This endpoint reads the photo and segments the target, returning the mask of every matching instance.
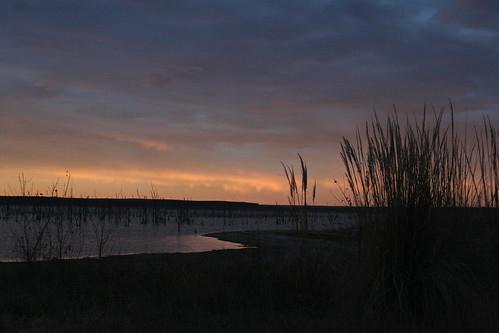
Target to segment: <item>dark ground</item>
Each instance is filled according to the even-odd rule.
[[[349,231],[326,234],[310,234],[307,239],[280,232],[242,232],[213,235],[220,238],[259,247],[240,250],[215,251],[210,253],[141,255],[49,262],[0,264],[0,331],[5,332],[271,332],[404,332],[448,332],[496,331],[499,323],[491,301],[482,297],[473,302],[477,306],[466,307],[466,315],[453,317],[449,320],[436,323],[409,322],[372,317],[365,310],[362,293],[363,273],[356,263],[355,239]],[[498,290],[490,290],[489,295],[495,295]]]

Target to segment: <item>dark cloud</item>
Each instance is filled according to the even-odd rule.
[[[499,2],[492,0],[458,0],[445,7],[438,13],[437,18],[442,22],[450,24],[462,25],[469,28],[482,30],[482,34],[487,32],[498,35],[499,31]]]
[[[174,81],[171,77],[160,74],[149,74],[151,75],[146,75],[144,78],[144,83],[149,86],[160,88],[164,88],[171,85]]]

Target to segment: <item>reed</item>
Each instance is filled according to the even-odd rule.
[[[428,120],[426,106],[421,120],[406,121],[403,127],[395,110],[383,125],[376,114],[365,126],[364,135],[358,129],[353,142],[344,137],[341,146],[341,156],[351,197],[347,199],[353,206],[364,207],[359,230],[359,248],[363,248],[366,253],[364,257],[371,267],[371,279],[368,283],[369,308],[379,312],[396,311],[400,316],[413,315],[433,316],[443,308],[457,305],[466,291],[462,286],[473,279],[474,265],[491,253],[475,253],[477,247],[472,244],[470,227],[476,233],[483,226],[477,222],[471,227],[471,220],[494,219],[495,212],[474,217],[459,208],[498,208],[498,159],[499,155],[497,129],[488,118],[484,119],[483,128],[475,127],[473,138],[469,138],[466,129],[458,130],[455,124],[452,103],[449,123],[444,122],[444,112],[434,113],[432,119]],[[483,243],[488,239],[484,230],[478,241]]]
[[[391,207],[395,206],[419,208],[468,207],[499,207],[499,141],[496,129],[489,118],[485,118],[482,129],[474,128],[474,142],[469,142],[467,131],[460,135],[455,128],[453,111],[451,106],[451,121],[449,125],[443,125],[443,112],[434,115],[433,122],[428,123],[425,108],[423,118],[420,122],[407,120],[404,132],[396,112],[389,116],[384,127],[375,113],[371,122],[366,124],[364,138],[357,130],[355,142],[344,137],[341,147],[341,157],[346,170],[347,185],[352,194],[354,205],[362,207]]]
[[[475,128],[476,155],[472,155],[468,160],[470,165],[473,187],[476,194],[476,203],[483,207],[499,208],[499,142],[498,129],[496,129],[489,118],[484,118],[482,130],[476,127]]]
[[[287,165],[282,162],[281,163],[283,167],[286,178],[289,188],[288,202],[291,209],[291,218],[295,225],[297,232],[308,232],[309,228],[309,220],[307,208],[309,203],[307,200],[308,190],[308,169],[305,161],[300,154],[297,154],[300,162],[301,180],[298,182],[293,165]],[[315,180],[312,190],[312,205],[315,204],[317,184]]]

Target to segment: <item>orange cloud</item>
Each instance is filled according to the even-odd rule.
[[[112,139],[119,142],[128,143],[134,144],[147,149],[151,149],[159,151],[166,151],[171,149],[172,147],[170,144],[162,141],[152,139],[128,136],[118,134],[114,134],[108,137]]]
[[[284,203],[286,190],[284,178],[263,174],[222,174],[175,170],[150,171],[135,169],[120,169],[116,170],[104,169],[76,169],[71,171],[71,177],[74,188],[73,196],[85,196],[89,194],[93,195],[95,189],[99,196],[114,197],[118,192],[126,196],[136,195],[137,188],[144,195],[149,194],[151,184],[158,188],[162,194],[168,193],[167,198],[180,198],[187,197],[199,200],[244,200],[262,202],[275,202],[275,198],[281,198]],[[32,193],[47,193],[47,189],[59,178],[60,184],[64,182],[64,174],[57,170],[47,168],[43,169],[38,168],[34,170],[25,170],[26,177],[33,180],[28,186]],[[1,169],[0,174],[0,181],[4,184],[12,184],[3,192],[7,194],[18,194],[16,179],[18,171]]]
[[[215,186],[220,186],[229,192],[233,192],[248,193],[248,191],[262,192],[263,190],[277,192],[285,191],[285,187],[281,178],[276,178],[263,175],[256,175],[252,174],[244,175],[225,175],[202,173],[190,172],[175,170],[166,170],[158,172],[154,172],[141,170],[124,170],[120,171],[96,170],[75,170],[73,173],[74,177],[84,180],[98,180],[108,182],[117,182],[121,181],[132,183],[152,182],[161,186],[165,186],[182,184],[189,187],[204,186],[212,187]]]

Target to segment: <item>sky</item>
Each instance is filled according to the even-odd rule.
[[[438,108],[448,106],[448,99],[452,98],[458,121],[475,122],[487,114],[494,121],[499,121],[499,2],[494,0],[419,1],[235,0],[163,0],[1,0],[0,5],[0,191],[8,195],[19,194],[18,176],[24,172],[30,191],[48,194],[53,183],[63,184],[69,171],[75,196],[150,196],[151,184],[162,198],[248,201],[273,204],[287,202],[286,182],[280,162],[297,165],[297,152],[307,160],[311,177],[318,181],[318,204],[338,204],[333,181],[344,176],[339,154],[341,137],[350,137],[376,112],[382,115],[391,111],[394,103],[401,114],[421,116],[425,102]]]

